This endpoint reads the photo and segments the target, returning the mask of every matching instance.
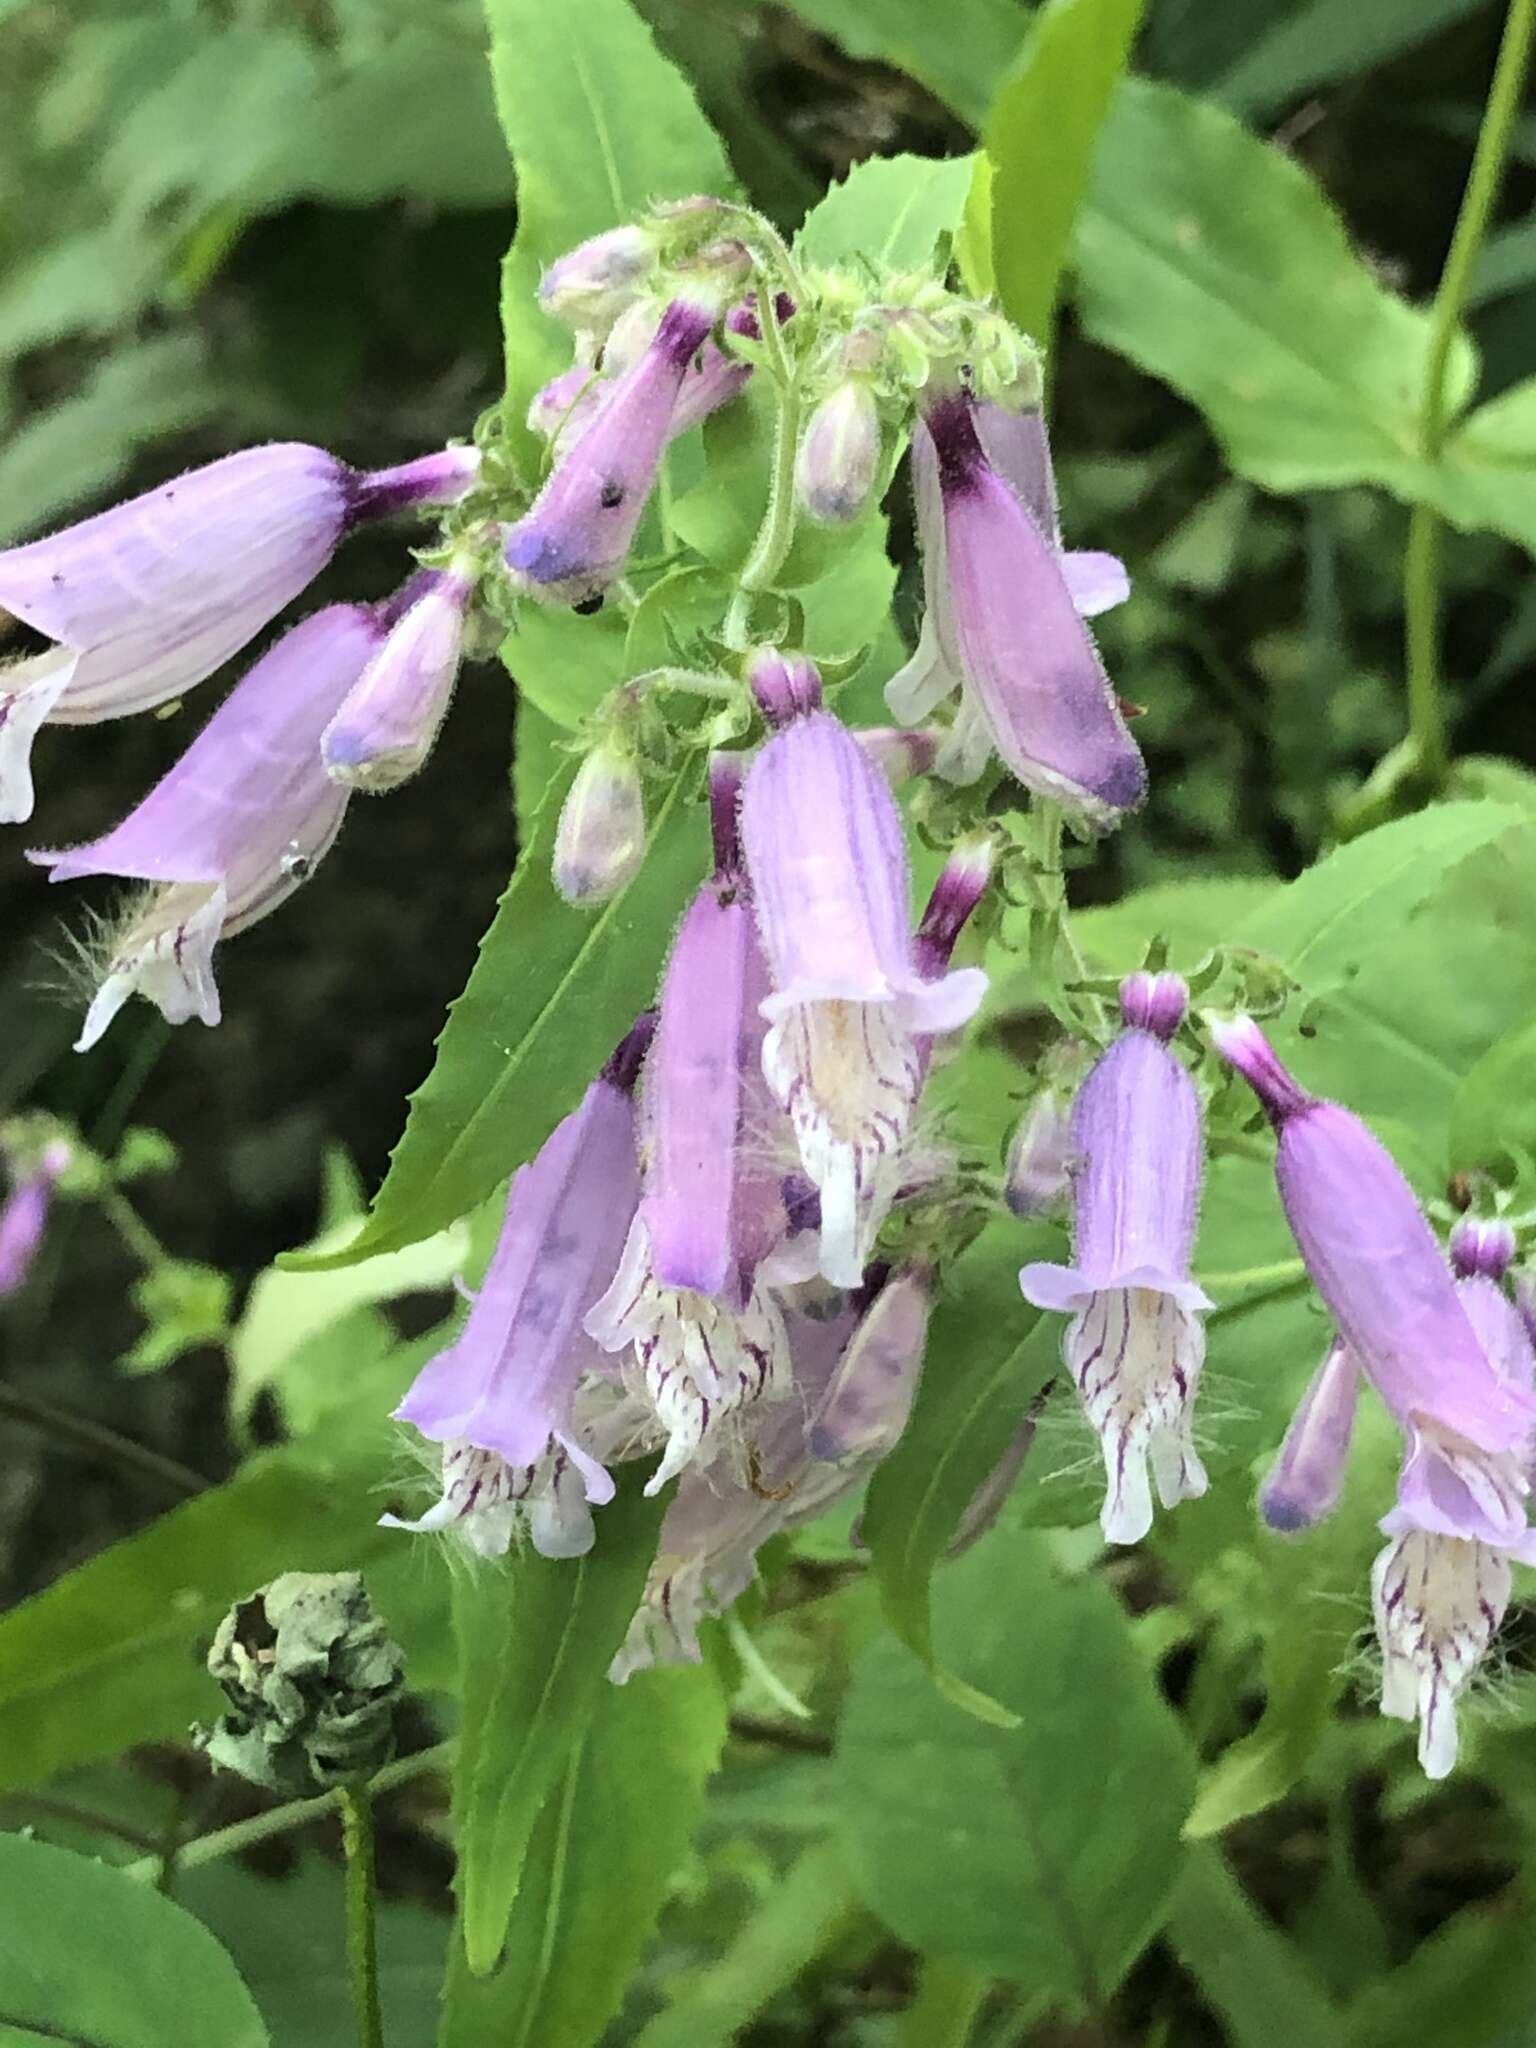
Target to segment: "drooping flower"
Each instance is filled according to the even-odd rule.
[[[891,1276],[860,1318],[846,1305],[829,1317],[790,1311],[786,1317],[797,1397],[757,1412],[749,1453],[736,1470],[688,1471],[667,1511],[645,1594],[609,1675],[618,1682],[654,1664],[700,1661],[699,1625],[705,1618],[723,1613],[754,1582],[757,1556],[769,1538],[804,1525],[856,1489],[896,1442],[906,1424],[922,1363],[928,1304],[928,1282],[920,1271]]]
[[[845,525],[856,519],[869,501],[879,467],[881,450],[881,424],[872,385],[866,376],[849,376],[815,406],[797,454],[796,484],[800,502],[810,518],[824,525]]]
[[[383,612],[388,635],[321,735],[321,755],[331,779],[362,791],[379,793],[396,788],[421,768],[435,743],[447,712],[463,654],[465,623],[475,587],[474,575],[462,567],[423,570]]]
[[[886,690],[892,712],[902,723],[918,723],[959,687],[962,701],[938,769],[957,780],[973,780],[993,750],[1030,790],[1061,802],[1081,823],[1098,830],[1111,826],[1145,794],[1145,770],[1081,616],[1119,602],[1128,585],[1112,556],[1064,556],[1054,526],[1054,493],[1042,428],[1005,426],[1001,409],[979,409],[961,392],[936,400],[913,433],[913,463],[927,602],[919,649]],[[1003,474],[977,423],[983,416],[998,447],[1013,455],[1019,479]]]
[[[70,850],[29,853],[57,882],[93,875],[115,875],[152,884],[120,924],[76,1047],[84,1051],[96,1043],[131,993],[152,1000],[169,1022],[218,1023],[221,1010],[211,962],[215,945],[273,911],[311,874],[339,831],[350,791],[328,778],[320,754],[320,735],[385,639],[385,626],[372,607],[337,604],[296,626],[248,672],[156,787],[122,823],[100,840]]]
[[[820,1194],[822,1271],[835,1285],[858,1286],[874,1235],[892,1201],[923,1072],[925,1039],[963,1024],[981,1002],[986,976],[973,967],[927,979],[917,961],[910,927],[909,874],[900,820],[888,786],[855,740],[831,714],[815,707],[820,681],[773,657],[756,663],[752,681],[769,716],[784,721],[759,753],[746,780],[742,805],[743,843],[773,992],[761,1008],[770,1026],[764,1046],[763,1073],[794,1128],[804,1169]]]
[[[0,1209],[0,1299],[10,1295],[23,1286],[42,1244],[53,1197],[54,1184],[70,1163],[71,1147],[67,1141],[55,1137],[23,1163],[17,1160],[12,1185]]]
[[[351,527],[409,506],[451,503],[471,489],[479,472],[477,450],[453,448],[394,469],[357,473],[316,447],[280,443],[231,455],[46,538],[0,552],[0,605],[56,644],[39,654],[0,668],[0,819],[19,822],[32,814],[30,748],[42,723],[89,723],[139,712],[176,697],[205,678],[242,647],[315,577]]]
[[[1492,1460],[1523,1452],[1536,1415],[1531,1393],[1501,1378],[1485,1354],[1429,1224],[1395,1162],[1359,1119],[1341,1106],[1312,1097],[1286,1071],[1251,1017],[1211,1020],[1212,1037],[1219,1051],[1253,1086],[1278,1133],[1276,1177],[1285,1212],[1308,1273],[1363,1371],[1405,1433],[1460,1457],[1463,1446]],[[1514,1531],[1513,1510],[1495,1519],[1506,1532]]]
[[[1076,1098],[1071,1127],[1075,1205],[1073,1264],[1031,1263],[1019,1275],[1024,1297],[1039,1308],[1072,1314],[1062,1353],[1102,1447],[1108,1485],[1100,1523],[1107,1541],[1131,1544],[1147,1533],[1153,1514],[1148,1465],[1164,1507],[1203,1494],[1208,1482],[1190,1436],[1192,1412],[1204,1358],[1203,1312],[1212,1305],[1189,1275],[1203,1169],[1202,1113],[1191,1077],[1167,1044],[1182,1022],[1188,991],[1176,975],[1138,973],[1120,987],[1123,1031],[1090,1072]]]
[[[504,1552],[523,1523],[544,1556],[579,1556],[594,1541],[590,1506],[612,1499],[614,1482],[584,1440],[575,1410],[580,1375],[600,1362],[583,1329],[583,1318],[611,1280],[640,1194],[631,1091],[650,1036],[646,1018],[624,1042],[573,1113],[559,1124],[533,1161],[516,1171],[509,1190],[502,1227],[484,1282],[454,1343],[427,1364],[394,1414],[442,1448],[442,1497],[415,1523],[385,1516],[386,1524],[416,1530],[453,1528],[480,1554]]]
[[[638,764],[630,746],[618,734],[609,734],[584,756],[567,792],[558,822],[552,861],[552,877],[557,893],[573,907],[593,907],[610,901],[625,888],[639,870],[644,857],[646,830],[643,787]]]
[[[747,1121],[755,1068],[761,1061],[762,1026],[756,1011],[766,989],[735,836],[740,761],[717,755],[710,766],[717,871],[696,896],[677,934],[663,979],[655,1044],[647,1067],[643,1108],[645,1191],[613,1285],[586,1324],[603,1348],[625,1353],[627,1384],[649,1404],[667,1438],[666,1453],[647,1490],[654,1492],[688,1464],[706,1465],[740,1443],[744,1412],[786,1390],[790,1369],[781,1310],[757,1270],[788,1228],[776,1174],[764,1171]]]
[[[586,425],[564,444],[553,471],[527,515],[506,530],[504,558],[516,584],[535,595],[573,606],[594,603],[621,572],[656,476],[691,362],[710,333],[714,313],[683,298],[669,304],[654,337],[637,362],[615,381]]]

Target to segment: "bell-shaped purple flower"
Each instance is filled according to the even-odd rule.
[[[723,1612],[755,1581],[757,1556],[769,1538],[804,1525],[853,1491],[897,1442],[909,1414],[922,1363],[928,1301],[927,1277],[912,1271],[891,1277],[860,1319],[846,1306],[830,1316],[790,1312],[786,1320],[797,1398],[757,1411],[749,1449],[736,1470],[688,1471],[668,1509],[644,1598],[609,1675],[619,1682],[654,1664],[700,1661],[700,1621]]]
[[[1165,1508],[1205,1492],[1207,1480],[1191,1438],[1191,1417],[1204,1357],[1202,1314],[1212,1304],[1189,1276],[1203,1169],[1202,1114],[1191,1076],[1166,1044],[1181,1020],[1188,993],[1176,975],[1133,975],[1121,987],[1123,1031],[1090,1072],[1074,1104],[1071,1132],[1075,1202],[1073,1265],[1031,1263],[1019,1275],[1023,1294],[1036,1307],[1072,1314],[1062,1353],[1103,1449],[1108,1488],[1100,1522],[1107,1541],[1131,1544],[1147,1533],[1153,1514],[1148,1464]]]
[[[24,1284],[43,1241],[52,1201],[54,1184],[70,1163],[71,1149],[66,1141],[54,1138],[18,1172],[0,1210],[0,1299],[10,1295]]]
[[[1407,1182],[1385,1149],[1351,1111],[1308,1095],[1284,1068],[1252,1019],[1212,1020],[1212,1036],[1219,1051],[1253,1086],[1278,1133],[1276,1175],[1283,1206],[1303,1259],[1341,1334],[1400,1427],[1449,1442],[1454,1438],[1487,1455],[1524,1454],[1536,1415],[1530,1392],[1502,1379],[1486,1355],[1431,1230]]]
[[[1081,822],[1098,830],[1111,826],[1145,794],[1145,772],[1081,614],[1109,606],[1124,594],[1123,572],[1111,557],[1064,557],[1054,527],[1054,493],[1041,429],[1039,465],[1018,484],[1001,474],[978,429],[978,408],[961,392],[939,399],[914,431],[913,464],[928,607],[917,653],[886,689],[892,713],[903,723],[918,723],[959,686],[962,703],[938,769],[958,781],[974,779],[994,749],[1028,789],[1060,802]],[[992,428],[1000,435],[1007,417],[998,410]],[[1052,524],[1040,523],[1048,504]]]
[[[645,1194],[613,1287],[588,1319],[588,1328],[606,1349],[626,1352],[631,1392],[648,1402],[667,1438],[667,1451],[648,1489],[655,1492],[687,1464],[709,1465],[722,1450],[739,1447],[747,1410],[787,1389],[790,1364],[782,1317],[757,1268],[788,1228],[776,1174],[760,1170],[746,1116],[763,1037],[757,1007],[767,992],[736,844],[737,756],[717,755],[710,765],[717,871],[694,899],[674,942],[663,982],[655,1043],[647,1065],[644,1100]]]
[[[385,610],[388,635],[321,735],[321,753],[327,773],[337,782],[374,794],[394,789],[417,772],[431,752],[448,710],[463,654],[466,617],[476,587],[473,575],[458,568],[422,570]]]
[[[1345,1341],[1335,1336],[1311,1380],[1290,1423],[1275,1463],[1259,1491],[1261,1518],[1275,1531],[1288,1534],[1312,1527],[1332,1513],[1342,1492],[1357,1408],[1359,1366]]]
[[[112,874],[154,885],[134,901],[108,943],[105,973],[90,1005],[77,1048],[89,1049],[134,991],[152,1001],[170,1022],[219,1022],[220,1008],[211,962],[215,945],[275,910],[313,871],[339,830],[350,792],[327,776],[320,754],[321,733],[386,638],[381,618],[372,607],[340,605],[321,611],[289,632],[235,687],[178,761],[127,819],[102,839],[67,851],[32,852],[28,857],[50,868],[52,882]]]
[[[582,1320],[612,1278],[636,1207],[639,1184],[631,1090],[650,1032],[645,1019],[530,1163],[513,1175],[498,1243],[468,1318],[454,1343],[427,1364],[394,1414],[442,1448],[442,1498],[415,1523],[385,1522],[417,1530],[454,1527],[481,1555],[504,1551],[525,1520],[537,1549],[547,1556],[582,1555],[594,1540],[590,1506],[613,1498],[613,1481],[581,1436],[574,1407],[581,1373],[599,1364]]]
[[[690,366],[713,326],[713,312],[680,298],[668,305],[653,340],[638,361],[615,381],[587,425],[564,445],[559,460],[529,512],[506,532],[504,546],[506,564],[519,587],[555,602],[579,606],[598,600],[622,570],[655,479]]]
[[[19,821],[31,815],[30,746],[41,723],[89,723],[141,711],[181,695],[237,652],[315,577],[350,527],[407,506],[453,502],[472,488],[480,470],[478,450],[454,448],[395,469],[359,474],[314,446],[278,443],[234,454],[48,537],[0,553],[0,605],[56,644],[43,653],[0,668],[0,820]]]
[[[761,1007],[769,1025],[762,1065],[770,1087],[793,1124],[804,1170],[820,1193],[823,1273],[836,1284],[855,1287],[891,1199],[923,1074],[925,1039],[963,1024],[980,1003],[987,978],[974,967],[926,979],[915,954],[910,925],[909,874],[901,822],[888,786],[850,733],[828,712],[811,708],[791,717],[766,743],[747,776],[742,805],[742,837],[773,994]]]

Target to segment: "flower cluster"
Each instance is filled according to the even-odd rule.
[[[676,661],[628,672],[580,733],[553,843],[553,888],[578,909],[609,901],[643,870],[647,774],[706,768],[714,859],[675,931],[656,1000],[510,1186],[496,1249],[462,1329],[424,1368],[396,1413],[431,1447],[439,1494],[414,1522],[493,1556],[523,1537],[552,1559],[588,1551],[621,1462],[648,1459],[647,1493],[673,1486],[647,1591],[613,1671],[699,1655],[699,1626],[751,1583],[761,1546],[855,1488],[900,1436],[919,1380],[930,1300],[987,1206],[1031,1219],[1071,1213],[1071,1258],[1023,1265],[1023,1298],[1066,1319],[1062,1357],[1104,1457],[1103,1536],[1126,1545],[1208,1484],[1193,1432],[1211,1302],[1192,1275],[1209,1091],[1186,983],[1155,958],[1117,983],[1055,982],[1065,1034],[1045,1056],[999,1181],[957,1157],[921,1104],[936,1052],[978,1012],[987,975],[951,958],[1001,856],[1028,883],[1031,960],[1056,973],[1063,822],[1085,840],[1115,829],[1146,796],[1147,771],[1088,624],[1130,592],[1118,559],[1064,547],[1034,348],[994,310],[924,271],[883,278],[809,267],[753,212],[698,197],[585,241],[544,274],[540,306],[571,333],[571,363],[536,393],[522,426],[489,415],[474,446],[367,474],[298,445],[237,454],[57,535],[0,553],[0,602],[47,644],[0,671],[0,817],[31,815],[30,747],[41,726],[122,716],[174,700],[247,644],[318,575],[349,531],[390,511],[437,509],[440,531],[394,598],[317,610],[263,653],[142,805],[91,845],[35,854],[57,880],[108,873],[144,884],[116,928],[78,1043],[89,1047],[135,991],[171,1020],[219,1021],[214,947],[285,900],[334,841],[353,790],[389,790],[423,764],[481,628],[516,631],[539,605],[634,615],[669,572],[677,541],[657,489],[677,437],[773,388],[775,461],[764,515],[713,627],[663,621]],[[1246,1015],[1212,1024],[1214,1048],[1252,1083],[1276,1130],[1278,1189],[1300,1252],[1337,1329],[1260,1496],[1272,1529],[1307,1528],[1337,1503],[1363,1375],[1403,1432],[1402,1472],[1372,1585],[1388,1713],[1418,1719],[1424,1768],[1441,1775],[1456,1757],[1456,1703],[1503,1618],[1512,1562],[1536,1557],[1528,1521],[1536,1352],[1505,1283],[1516,1239],[1497,1221],[1463,1221],[1446,1260],[1399,1170],[1353,1114],[1305,1093]],[[926,603],[915,652],[884,685],[894,729],[855,729],[829,691],[863,658],[814,659],[788,564],[798,523],[848,529],[870,514],[908,447]],[[31,1255],[55,1167],[23,1172],[0,1225],[0,1291]],[[917,776],[920,833],[944,858],[926,907],[915,919],[907,828],[892,789]],[[688,691],[712,703],[701,726],[669,709]],[[1015,1449],[984,1496],[990,1513],[1019,1466]],[[517,434],[538,451],[536,478],[519,474]]]

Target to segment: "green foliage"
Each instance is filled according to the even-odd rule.
[[[455,1621],[460,1659],[458,1689],[464,1726],[455,1776],[455,1811],[464,1948],[472,1971],[483,1976],[497,1966],[542,1815],[574,1796],[580,1765],[577,1753],[643,1590],[661,1519],[662,1503],[645,1499],[638,1483],[630,1484],[604,1514],[603,1541],[580,1560],[548,1560],[526,1550],[509,1566],[490,1565],[462,1579],[455,1589]],[[553,1821],[557,1839],[540,1841],[541,1869],[555,1866],[565,1853]],[[545,1895],[536,1891],[529,1907],[537,1915]]]
[[[713,1671],[673,1670],[621,1688],[600,1685],[549,1782],[532,1830],[498,1968],[488,1976],[473,1976],[463,1941],[454,1941],[438,2048],[532,2048],[549,2041],[580,2048],[600,2040],[656,1921],[698,1818],[706,1779],[717,1763],[724,1734],[724,1699]]]
[[[269,2037],[252,1999],[228,1955],[192,1916],[148,1887],[88,1859],[38,1842],[0,1834],[0,1884],[7,1903],[0,1943],[0,2038],[17,2043],[47,2040],[92,2043],[94,2048],[203,2048],[214,2039],[230,2048],[266,2048]]]
[[[1040,1537],[999,1529],[948,1574],[937,1634],[940,1655],[970,1684],[1002,1702],[1019,1720],[1013,1729],[987,1725],[941,1698],[908,1650],[885,1640],[866,1649],[855,1671],[839,1740],[845,1830],[864,1897],[907,1940],[925,1952],[967,1961],[1063,2002],[1098,2011],[1169,1912],[1181,1864],[1178,1836],[1189,1802],[1194,1767],[1182,1734],[1135,1655],[1124,1614],[1108,1590],[1091,1578],[1062,1576]]]
[[[1072,231],[1086,192],[1095,147],[1141,16],[1143,0],[1047,0],[1034,19],[1020,57],[999,88],[987,118],[984,147],[990,163],[991,260],[989,268],[1000,303],[1019,327],[1045,341],[1049,334]]]

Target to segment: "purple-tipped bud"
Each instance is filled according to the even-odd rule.
[[[594,747],[582,761],[568,791],[557,827],[551,874],[556,890],[567,903],[580,908],[597,907],[618,895],[637,874],[644,858],[646,831],[643,785],[637,761],[624,742],[610,736]]]
[[[1208,1482],[1191,1440],[1192,1412],[1206,1348],[1200,1316],[1212,1304],[1189,1276],[1205,1152],[1199,1099],[1188,1072],[1157,1036],[1132,1026],[1102,1055],[1078,1093],[1071,1124],[1075,1209],[1074,1264],[1034,1263],[1019,1275],[1024,1297],[1038,1307],[1072,1314],[1062,1352],[1103,1450],[1108,1485],[1101,1520],[1107,1541],[1130,1544],[1146,1534],[1152,1519],[1151,1471],[1164,1507],[1203,1493]]]
[[[1051,1047],[1041,1064],[1038,1091],[1022,1115],[1010,1141],[1005,1162],[1004,1197],[1012,1213],[1026,1219],[1066,1212],[1070,1202],[1073,1169],[1076,1162],[1071,1129],[1072,1104],[1090,1060],[1089,1048],[1078,1040],[1064,1039]]]
[[[982,899],[991,878],[995,859],[995,846],[992,834],[983,832],[961,839],[952,849],[935,884],[914,939],[914,960],[925,979],[936,980],[948,967],[960,932]]]
[[[132,992],[152,1000],[169,1022],[219,1022],[220,1008],[211,962],[215,944],[269,914],[311,874],[340,829],[350,791],[329,778],[321,761],[320,736],[385,640],[384,623],[372,607],[338,605],[319,612],[288,633],[236,686],[179,760],[124,822],[99,841],[63,852],[30,852],[28,858],[50,868],[53,882],[101,874],[155,884],[133,907],[111,940],[105,974],[88,1011],[77,1049],[93,1046]]]
[[[537,291],[544,311],[577,329],[602,333],[627,309],[654,266],[656,258],[653,238],[637,225],[629,224],[615,227],[586,240],[556,260],[544,273]]]
[[[765,718],[772,727],[780,728],[821,708],[823,695],[821,677],[815,665],[804,655],[785,655],[772,648],[762,648],[751,656],[746,666],[746,679]]]
[[[1497,1282],[1502,1281],[1517,1254],[1518,1242],[1514,1230],[1502,1219],[1465,1216],[1458,1219],[1451,1232],[1449,1250],[1452,1266],[1459,1279],[1480,1275]]]
[[[518,1524],[527,1519],[535,1546],[548,1556],[582,1555],[594,1541],[589,1504],[611,1500],[614,1482],[577,1435],[573,1413],[578,1377],[596,1361],[581,1320],[611,1279],[635,1210],[639,1187],[631,1101],[627,1092],[602,1076],[511,1183],[500,1235],[482,1286],[457,1340],[425,1366],[395,1414],[443,1449],[443,1496],[418,1522],[404,1523],[387,1514],[385,1525],[424,1530],[454,1527],[481,1555],[506,1551]]]
[[[1181,1026],[1188,1011],[1189,995],[1187,984],[1178,974],[1137,971],[1123,980],[1119,993],[1121,1015],[1126,1028],[1143,1029],[1164,1043],[1171,1041]]]
[[[1390,1411],[1404,1429],[1445,1433],[1488,1455],[1523,1451],[1536,1417],[1531,1394],[1501,1381],[1478,1338],[1428,1223],[1397,1164],[1358,1118],[1341,1106],[1311,1098],[1285,1069],[1252,1019],[1241,1017],[1211,1024],[1216,1047],[1252,1084],[1278,1132],[1276,1173],[1281,1199],[1299,1251],[1340,1332]]]
[[[597,600],[622,571],[672,427],[673,414],[693,358],[709,334],[713,313],[679,298],[667,307],[655,336],[639,360],[614,382],[593,418],[568,445],[530,511],[506,532],[504,548],[507,567],[521,588],[552,601],[578,605]]]
[[[475,587],[471,576],[448,570],[426,572],[402,593],[405,600],[384,642],[323,733],[320,754],[332,780],[373,794],[392,790],[417,773],[432,750],[448,709],[463,653],[465,620]]]
[[[813,411],[797,454],[796,481],[800,502],[807,515],[819,523],[832,526],[852,523],[868,505],[879,467],[881,448],[881,425],[874,393],[867,378],[851,377],[836,387]]]
[[[1258,1503],[1262,1519],[1277,1532],[1289,1534],[1313,1527],[1333,1512],[1342,1492],[1357,1407],[1359,1365],[1342,1339],[1335,1338],[1317,1369],[1291,1421],[1275,1463],[1260,1489]]]

